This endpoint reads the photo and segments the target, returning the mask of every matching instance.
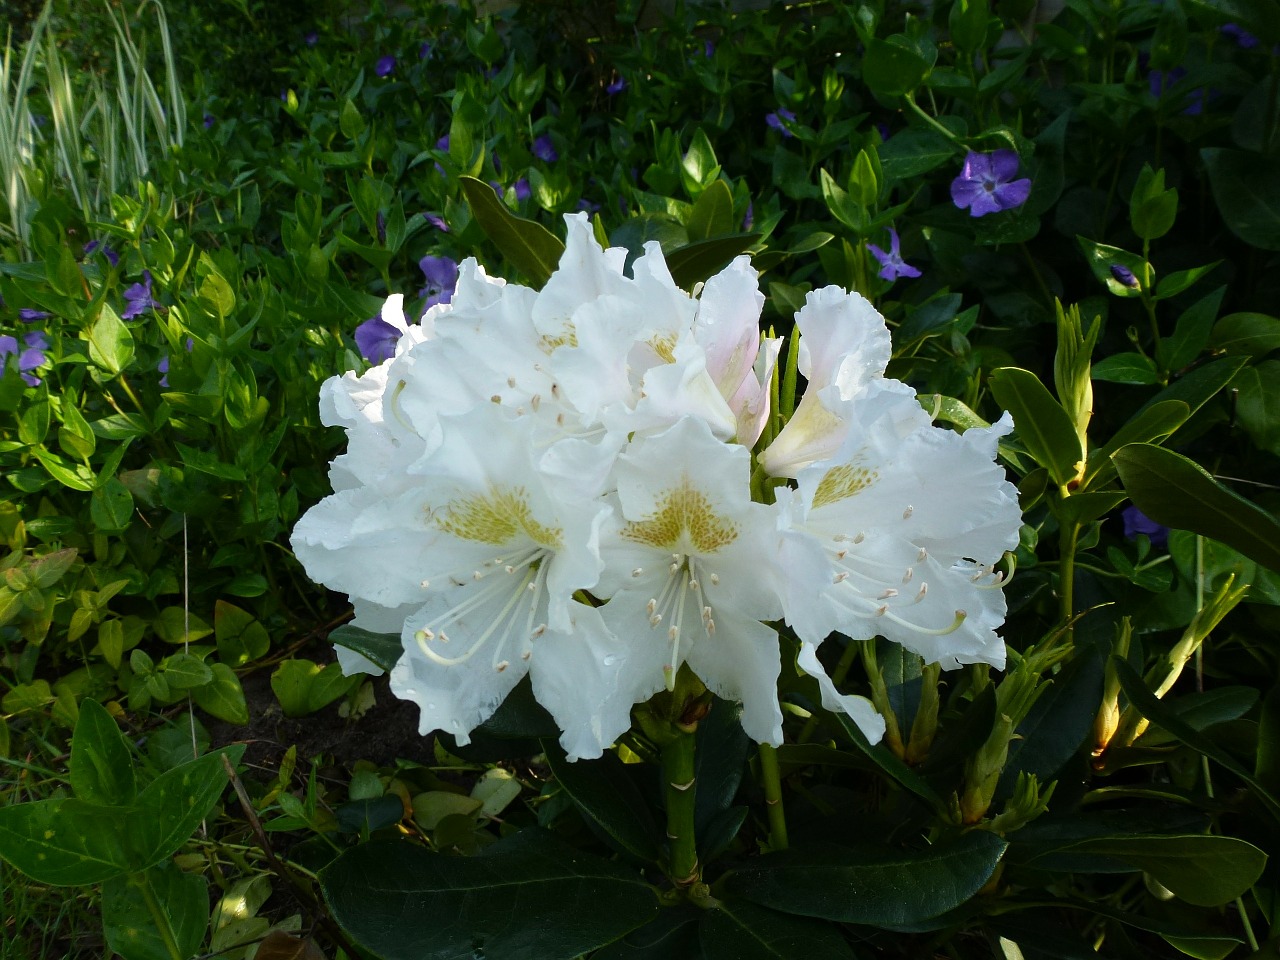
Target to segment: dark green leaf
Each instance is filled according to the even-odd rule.
[[[733,199],[728,184],[721,180],[716,180],[703,190],[693,206],[686,226],[691,241],[701,241],[716,236],[729,233],[734,229],[733,216]]]
[[[1112,355],[1093,365],[1090,372],[1093,380],[1135,385],[1148,385],[1156,383],[1158,378],[1154,363],[1146,356],[1131,351]]]
[[[713,702],[710,713],[699,722],[696,734],[695,761],[696,790],[695,805],[695,821],[700,844],[703,837],[703,832],[712,819],[730,807],[737,793],[745,768],[750,742],[739,721],[737,704],[716,698]]]
[[[724,900],[714,909],[707,911],[699,925],[699,933],[703,960],[794,960],[801,957],[807,960],[853,960],[855,955],[837,928],[829,924],[784,914],[742,900]]]
[[[536,222],[517,217],[503,204],[489,185],[473,177],[465,176],[458,179],[474,218],[506,259],[527,278],[535,289],[541,289],[555,270],[564,251],[564,244],[544,227]]]
[[[767,854],[728,874],[723,880],[726,890],[744,898],[785,912],[845,922],[890,927],[914,924],[940,915],[968,901],[983,887],[995,869],[1007,845],[1000,837],[984,831],[973,831],[958,838],[920,851],[901,851],[884,848],[852,850],[831,847]]]
[[[248,709],[244,692],[239,679],[229,665],[219,662],[210,665],[212,680],[208,684],[195,688],[191,693],[196,704],[210,715],[234,724],[246,725],[249,721]]]
[[[1196,463],[1176,453],[1148,444],[1130,444],[1115,453],[1112,458],[1126,490],[1140,510],[1153,520],[1166,526],[1190,531],[1226,544],[1260,564],[1280,572],[1280,525],[1273,516],[1251,502],[1223,487]]]
[[[1013,415],[1016,432],[1035,461],[1049,470],[1057,485],[1064,486],[1076,476],[1076,471],[1084,456],[1078,434],[1068,414],[1033,373],[1019,368],[1004,367],[993,371],[990,380],[991,391],[998,403]]]
[[[377,634],[349,624],[345,624],[330,632],[329,637],[330,642],[355,651],[373,662],[384,671],[392,670],[403,653],[401,637],[395,634]]]
[[[90,516],[96,530],[101,533],[119,533],[127,528],[132,518],[133,508],[133,496],[121,481],[114,477],[110,477],[90,495]]]
[[[642,861],[657,862],[659,855],[659,830],[645,801],[620,760],[614,754],[606,752],[600,759],[569,762],[557,745],[547,742],[546,747],[547,760],[557,781],[586,817],[597,825],[620,848]]]
[[[535,698],[530,680],[527,676],[516,685],[497,709],[475,732],[497,738],[511,740],[531,738],[542,738],[553,739],[559,736],[560,731],[553,717]]]
[[[872,745],[853,721],[844,714],[835,714],[834,718],[845,732],[848,739],[897,784],[924,800],[940,812],[946,806],[936,792],[913,770],[909,767],[882,743]]]
[[[136,870],[150,866],[173,855],[196,830],[203,819],[207,817],[228,785],[228,780],[222,759],[224,755],[235,765],[246,750],[244,744],[235,744],[176,767],[162,774],[138,794],[135,806],[138,815],[130,817],[125,829]]]
[[[136,792],[132,757],[125,739],[111,715],[97,701],[87,698],[81,701],[71,747],[70,776],[72,787],[79,799],[95,803],[127,805],[133,802]]]
[[[443,856],[408,841],[375,841],[352,848],[321,871],[321,888],[333,915],[358,944],[388,960],[452,960],[481,953],[489,960],[569,960],[617,939],[654,918],[658,911],[658,898],[637,871],[579,852],[545,832],[526,829],[491,846],[476,857]]]
[[[1226,315],[1213,328],[1211,342],[1216,349],[1228,353],[1236,353],[1259,357],[1280,348],[1280,319],[1258,313],[1243,312]]]
[[[1198,906],[1216,906],[1227,903],[1245,893],[1261,875],[1267,855],[1250,843],[1233,837],[1193,834],[1181,835],[1114,836],[1090,838],[1067,846],[1061,851],[1070,854],[1088,854],[1114,858],[1146,872],[1181,899]]]
[[[71,798],[57,798],[0,806],[0,852],[7,861],[37,882],[58,886],[76,886],[100,882],[117,876],[129,869],[132,858],[124,845],[120,819],[134,809],[95,804]]]
[[[1130,665],[1116,657],[1112,660],[1123,692],[1144,717],[1174,735],[1179,740],[1238,776],[1254,790],[1273,815],[1280,819],[1280,801],[1242,765],[1217,745],[1206,735],[1201,733],[1182,720],[1170,706],[1165,704],[1148,689],[1142,679]]]
[[[182,957],[192,957],[199,953],[209,921],[209,902],[207,884],[202,875],[185,873],[172,863],[161,863],[125,881],[104,884],[102,903],[103,929],[108,946],[125,960],[173,960],[166,940],[176,945]],[[166,929],[163,935],[141,889],[141,883],[149,886],[154,902],[158,904]]]
[[[920,54],[905,44],[874,38],[868,46],[863,62],[863,79],[874,92],[885,97],[896,97],[910,92],[919,86],[929,71],[930,65]]]
[[[687,958],[700,958],[701,954],[698,939],[699,923],[705,912],[689,906],[662,909],[654,920],[640,927],[594,954],[592,960],[683,960]]]
[[[1154,277],[1154,272],[1140,255],[1131,253],[1120,248],[1099,243],[1077,235],[1077,241],[1095,277],[1115,295],[1122,297],[1138,297],[1149,283],[1148,277]],[[1124,266],[1132,273],[1137,282],[1132,286],[1123,283],[1111,272],[1114,265]]]
[[[1266,360],[1261,363],[1243,368],[1231,385],[1237,391],[1236,412],[1240,423],[1260,449],[1275,453],[1280,452],[1280,360]]]
[[[677,287],[689,291],[698,283],[706,280],[758,240],[759,234],[741,234],[714,238],[692,243],[676,248],[666,255],[667,266]]]
[[[1280,172],[1271,158],[1252,152],[1223,148],[1204,148],[1199,152],[1207,171],[1215,200],[1226,224],[1237,236],[1252,246],[1271,251],[1280,250]]]
[[[349,833],[369,833],[398,823],[404,815],[404,805],[399,796],[392,794],[379,797],[352,801],[338,807],[336,813],[339,829]]]

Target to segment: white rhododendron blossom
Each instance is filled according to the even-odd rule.
[[[672,684],[682,664],[722,698],[742,702],[742,727],[757,741],[777,745],[783,738],[777,682],[784,663],[775,624],[785,619],[801,642],[795,665],[816,680],[824,708],[846,713],[873,742],[886,726],[867,699],[840,691],[819,659],[818,648],[834,632],[859,640],[882,635],[946,667],[975,662],[1003,665],[1004,598],[993,565],[1018,542],[1017,494],[993,458],[1011,420],[961,434],[934,426],[908,386],[884,377],[891,341],[883,319],[863,297],[832,287],[812,292],[796,317],[805,393],[781,430],[769,403],[781,340],[760,337],[761,293],[748,256],[739,257],[690,296],[675,285],[656,242],[624,273],[625,250],[600,248],[585,215],[573,215],[559,268],[540,292],[488,277],[473,259],[462,263],[453,298],[407,324],[400,295],[389,297],[381,319],[402,332],[393,356],[364,373],[332,378],[321,391],[322,420],[346,429],[349,447],[330,467],[334,493],[306,513],[292,533],[295,552],[312,578],[353,598],[356,626],[378,633],[399,633],[404,651],[391,673],[392,690],[421,707],[420,732],[447,731],[464,744],[524,676],[562,731],[561,743],[571,759],[597,757],[629,728],[631,707]],[[354,651],[338,648],[343,670],[375,672],[376,665]]]

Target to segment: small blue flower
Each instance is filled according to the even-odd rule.
[[[531,194],[531,189],[528,179],[522,177],[513,184],[513,190],[518,201],[523,201],[528,199]]]
[[[112,268],[118,267],[119,261],[119,255],[104,242],[96,240],[92,240],[84,246],[84,255],[87,256],[100,250],[107,260]]]
[[[378,243],[382,246],[386,246],[387,235],[386,218],[384,212],[380,210],[376,212],[375,223],[375,229]]]
[[[628,85],[625,79],[621,75],[616,75],[614,79],[605,87],[605,93],[611,97],[623,91]]]
[[[437,304],[450,302],[457,284],[459,272],[457,262],[446,256],[435,256],[427,255],[418,262],[426,281],[426,286],[419,291],[419,297],[426,297],[423,307],[424,311]]]
[[[1260,42],[1258,38],[1235,23],[1227,23],[1220,28],[1221,34],[1230,38],[1242,49],[1251,49],[1257,47]]]
[[[203,114],[203,127],[207,130],[212,128],[216,122],[216,118],[211,114],[207,112]]]
[[[552,163],[558,160],[558,153],[554,146],[551,137],[546,133],[535,138],[532,147],[532,154],[539,159],[545,162]]]
[[[896,230],[890,227],[890,250],[886,252],[875,244],[868,243],[867,247],[880,264],[881,268],[878,274],[881,279],[892,281],[902,277],[914,278],[921,276],[921,270],[905,262],[900,253],[900,239]]]
[[[38,386],[42,380],[32,372],[45,364],[47,359],[44,352],[48,347],[48,340],[41,331],[31,331],[23,335],[23,343],[27,349],[21,349],[16,338],[8,335],[0,336],[0,368],[2,368],[6,357],[11,354],[16,355],[18,359],[18,367],[21,377],[28,386]]]
[[[428,212],[421,214],[427,222],[442,232],[449,233],[450,229],[447,223],[440,215]]]
[[[771,112],[766,115],[765,120],[768,127],[780,131],[784,136],[789,138],[795,136],[786,125],[788,123],[793,123],[797,120],[795,113],[785,108],[780,108],[775,112]]]
[[[383,320],[379,316],[375,316],[357,326],[354,335],[358,349],[362,357],[372,364],[379,364],[394,356],[396,345],[403,334],[399,329]]]
[[[423,41],[420,46],[419,51],[419,60],[429,60],[433,52],[432,44],[428,41]]]
[[[976,217],[1021,206],[1028,199],[1032,181],[1027,178],[1012,180],[1019,168],[1019,159],[1016,151],[1004,149],[989,154],[969,153],[966,158],[961,173],[951,184],[951,195],[955,206],[960,209],[969,209],[971,217]]]
[[[124,291],[124,297],[127,302],[127,306],[120,316],[125,320],[134,319],[150,309],[154,310],[158,305],[152,295],[152,277],[148,269],[143,271],[143,283],[135,283]]]
[[[394,55],[387,55],[382,57],[376,62],[375,69],[375,74],[379,77],[386,77],[392,73],[396,65],[396,59]]]
[[[1118,282],[1124,286],[1132,289],[1136,289],[1140,286],[1139,282],[1133,272],[1127,266],[1117,263],[1112,263],[1109,268],[1112,277]]]
[[[21,308],[19,311],[19,319],[26,323],[32,323],[41,320],[50,318],[52,314],[48,312],[32,308]]]
[[[157,365],[156,369],[161,375],[159,382],[159,386],[166,389],[170,386],[168,381],[169,363],[170,363],[168,354],[164,354],[161,358]]]
[[[1139,535],[1146,535],[1154,547],[1162,548],[1168,545],[1169,528],[1160,524],[1148,517],[1136,506],[1131,504],[1122,511],[1122,518],[1124,526],[1124,536],[1129,540],[1134,540]]]
[[[312,47],[316,46],[318,42],[318,32],[313,30],[307,33],[304,37],[304,41],[307,46]]]
[[[591,201],[585,198],[580,198],[576,207],[577,210],[591,213],[600,210],[601,208],[600,204]]]
[[[742,223],[742,232],[750,232],[754,223],[754,213],[753,202],[749,199],[744,217]]]

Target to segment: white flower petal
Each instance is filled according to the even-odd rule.
[[[841,694],[817,657],[817,647],[809,643],[802,643],[797,662],[801,670],[818,681],[823,708],[833,712],[841,712],[847,714],[871,744],[878,743],[885,733],[887,723],[867,698],[855,695]]]

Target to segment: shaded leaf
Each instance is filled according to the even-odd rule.
[[[87,698],[81,701],[78,717],[72,740],[70,764],[70,778],[73,789],[79,799],[95,803],[126,805],[132,803],[137,793],[132,758],[128,746],[113,717],[96,701]]]
[[[541,289],[555,270],[564,251],[564,244],[541,224],[515,216],[501,201],[490,185],[473,177],[463,176],[458,179],[474,218],[506,259],[527,278],[535,289]]]
[[[1005,367],[993,371],[990,380],[991,391],[998,403],[1012,414],[1016,432],[1035,461],[1049,470],[1057,485],[1064,486],[1076,476],[1077,467],[1083,460],[1080,438],[1068,414],[1033,373],[1019,368]]]

